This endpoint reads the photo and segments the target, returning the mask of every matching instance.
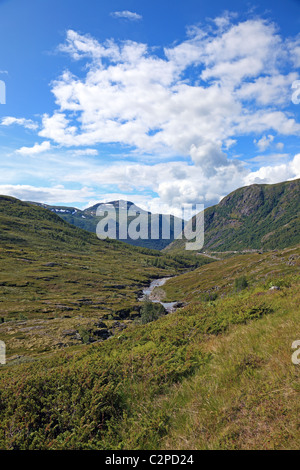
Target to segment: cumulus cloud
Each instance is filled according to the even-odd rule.
[[[129,20],[133,21],[137,21],[142,19],[142,15],[141,15],[137,13],[126,10],[124,11],[116,11],[111,13],[111,17],[112,16],[116,18],[120,18]]]
[[[264,135],[261,139],[257,140],[255,138],[254,143],[256,144],[260,151],[264,151],[270,146],[274,139],[274,136],[270,134],[268,136]]]
[[[260,19],[247,20],[234,25],[227,16],[226,22],[217,21],[213,32],[197,27],[192,29],[187,40],[164,50],[164,57],[157,56],[144,44],[128,41],[119,43],[113,40],[101,43],[90,36],[80,34],[72,30],[68,31],[66,41],[60,48],[77,60],[88,59],[86,77],[80,78],[66,70],[51,86],[58,108],[52,115],[44,114],[42,131],[38,135],[65,146],[84,146],[115,142],[127,145],[140,151],[159,154],[162,150],[199,160],[203,149],[211,150],[218,141],[219,153],[208,151],[204,166],[215,165],[220,158],[225,159],[224,149],[241,134],[275,132],[287,135],[300,134],[300,125],[284,109],[274,111],[274,107],[286,103],[291,83],[297,76],[296,71],[285,74],[282,65],[288,47],[277,33],[274,25]],[[194,76],[187,78],[186,69],[193,66]],[[255,106],[248,106],[249,100],[255,102]]]
[[[17,118],[10,116],[8,116],[1,119],[1,125],[5,126],[9,126],[15,124],[19,125],[31,130],[35,130],[38,128],[38,124],[33,121],[30,119],[21,118]]]
[[[256,183],[274,183],[292,179],[300,178],[300,154],[295,155],[289,162],[287,155],[273,154],[261,160],[261,167],[255,171],[251,171],[247,166],[240,163],[230,162],[225,166],[217,167],[213,174],[205,175],[201,168],[184,161],[152,164],[138,163],[120,161],[100,166],[94,161],[84,162],[79,159],[66,166],[57,158],[55,165],[42,163],[42,169],[41,178],[47,172],[50,181],[60,182],[62,185],[49,188],[22,185],[0,185],[0,192],[23,199],[40,201],[52,204],[81,202],[88,206],[90,201],[101,202],[117,199],[128,199],[145,209],[154,212],[170,212],[179,216],[181,208],[185,203],[204,203],[206,207],[217,203],[227,194],[239,187]],[[75,184],[84,186],[80,189],[64,189]],[[31,174],[37,173],[35,168]],[[125,188],[124,182],[129,182]],[[28,168],[24,169],[28,175]]]
[[[21,147],[20,149],[16,150],[16,153],[23,155],[36,155],[46,151],[50,150],[51,146],[50,142],[49,141],[45,141],[40,144],[36,143],[35,143],[33,147]]]
[[[258,170],[254,172],[249,172],[245,179],[245,184],[264,183],[278,183],[287,180],[291,180],[296,178],[300,178],[300,154],[296,154],[290,162],[272,166],[263,166]]]
[[[245,156],[246,163],[230,155],[231,149],[244,135],[255,143],[261,153],[272,147],[281,150],[284,144],[274,142],[280,136],[300,136],[300,126],[289,108],[292,83],[298,78],[298,72],[293,69],[298,63],[299,37],[284,41],[274,24],[259,18],[239,21],[229,13],[213,21],[209,28],[202,25],[189,28],[187,38],[179,43],[158,51],[138,42],[109,40],[101,42],[89,35],[69,30],[60,49],[72,58],[85,64],[78,76],[66,69],[51,85],[57,109],[51,114],[44,114],[39,135],[46,141],[31,148],[24,147],[17,152],[28,156],[47,150],[54,144],[67,150],[68,155],[96,155],[97,150],[90,147],[103,144],[120,144],[126,152],[126,159],[134,151],[134,157],[149,155],[153,164],[133,163],[125,161],[95,164],[76,170],[75,163],[68,172],[63,172],[64,181],[88,185],[128,189],[128,184],[135,190],[142,191],[146,189],[157,194],[160,202],[173,207],[188,202],[204,202],[208,205],[218,202],[221,197],[240,186],[254,182],[273,182],[299,177],[299,158],[291,160],[288,154],[256,159],[262,167],[252,172],[249,168],[251,160],[249,155]],[[168,156],[169,162],[161,163],[161,154]]]

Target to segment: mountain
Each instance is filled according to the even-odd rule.
[[[116,222],[116,231],[117,239],[132,245],[152,249],[161,250],[170,244],[174,239],[174,222],[183,228],[184,221],[172,215],[164,214],[153,214],[140,208],[130,201],[118,200],[105,203],[98,203],[84,210],[81,210],[74,207],[62,206],[55,206],[29,201],[30,204],[40,206],[53,212],[67,222],[78,227],[96,234],[96,229],[98,224],[101,219],[97,214],[97,210],[100,206],[102,210],[108,211],[107,222],[113,218],[113,213],[115,210]],[[125,238],[119,236],[119,219],[128,211],[127,229],[138,215],[141,223],[140,234],[140,238],[134,239],[129,237]],[[151,233],[151,221],[154,217],[158,217],[159,233],[156,238],[150,237]],[[170,226],[170,232],[163,236],[162,226]]]
[[[202,251],[220,252],[225,251],[262,250],[278,249],[295,245],[300,242],[300,179],[271,185],[263,184],[255,184],[237,189],[225,197],[216,205],[204,210],[204,245]],[[180,251],[184,249],[184,240],[176,240],[167,247],[166,251]]]
[[[4,196],[0,198],[0,340],[5,342],[7,363],[0,365],[0,449],[29,450],[111,450],[115,449],[158,450],[181,449],[183,444],[186,449],[293,449],[299,448],[299,364],[292,361],[300,355],[293,346],[298,338],[300,291],[299,284],[300,246],[261,253],[249,253],[214,262],[201,256],[185,257],[128,245],[115,240],[99,240],[95,235],[67,223],[51,211]],[[152,278],[173,276],[154,293],[165,301],[180,301],[181,308],[143,323],[140,313],[149,308],[149,302],[137,302],[139,291]],[[205,265],[194,270],[198,261]]]
[[[96,235],[69,224],[49,210],[5,196],[0,196],[0,314],[1,340],[5,341],[10,355],[30,355],[38,353],[43,354],[63,347],[81,345],[84,335],[79,335],[79,330],[85,331],[85,335],[95,340],[98,328],[94,326],[105,319],[106,323],[102,328],[108,334],[112,334],[119,329],[118,321],[129,324],[136,318],[139,291],[155,277],[171,276],[180,272],[196,267],[195,258],[172,256],[160,252],[132,246],[115,240],[99,240]]]
[[[69,225],[50,211],[5,197],[0,199],[0,274],[0,339],[6,343],[8,364],[0,366],[0,450],[152,450],[154,455],[160,449],[169,453],[176,449],[299,449],[299,365],[291,360],[298,352],[291,347],[298,340],[300,292],[299,280],[300,246],[266,253],[249,253],[209,264],[171,279],[162,288],[168,299],[183,302],[184,307],[147,324],[139,323],[136,298],[136,290],[152,276],[167,276],[183,270],[172,256],[135,247],[116,241],[100,241],[95,235]],[[239,290],[241,276],[247,276],[243,291]],[[154,259],[160,259],[165,268],[153,266]]]

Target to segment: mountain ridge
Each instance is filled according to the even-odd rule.
[[[97,215],[97,210],[99,206],[103,206],[103,211],[107,210],[109,216],[110,210],[115,210],[117,233],[117,239],[132,245],[152,249],[161,250],[167,246],[170,242],[174,240],[174,221],[176,220],[183,227],[184,220],[169,214],[154,214],[141,208],[131,201],[118,200],[106,202],[101,202],[82,210],[75,207],[61,205],[57,206],[31,201],[26,201],[30,204],[42,207],[53,212],[67,222],[78,227],[96,234],[96,229],[101,217]],[[119,237],[119,216],[120,212],[129,210],[143,217],[144,224],[147,228],[141,231],[141,238],[135,239],[128,238],[124,239]],[[160,234],[158,238],[150,238],[149,235],[151,232],[151,216],[158,215],[159,221]],[[170,236],[167,238],[162,237],[162,227],[163,223],[169,224],[170,228]],[[136,217],[128,212],[128,225]]]
[[[233,250],[240,251],[249,249],[266,250],[288,247],[300,243],[300,179],[274,184],[255,184],[239,188],[226,196],[217,204],[204,210],[204,245],[202,249],[216,252]],[[183,251],[185,240],[176,240],[164,249],[170,251]],[[195,223],[193,219],[188,223]]]

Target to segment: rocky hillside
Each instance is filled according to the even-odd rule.
[[[239,251],[251,249],[260,250],[279,249],[295,245],[300,242],[300,179],[272,185],[262,184],[257,184],[237,189],[222,199],[219,204],[206,209],[204,215],[205,224],[204,228],[205,232],[203,251]],[[176,240],[168,246],[165,250],[176,251],[183,250],[185,245],[184,240]]]

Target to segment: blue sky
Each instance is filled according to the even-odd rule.
[[[218,202],[223,196],[238,187],[254,183],[274,183],[300,177],[300,159],[299,146],[300,126],[298,101],[300,54],[300,2],[295,0],[258,2],[182,0],[169,1],[57,0],[0,0],[0,78],[6,85],[6,103],[0,105],[0,192],[26,200],[86,207],[97,202],[119,198],[131,200],[148,210],[176,213],[183,203],[203,203],[206,207]]]

